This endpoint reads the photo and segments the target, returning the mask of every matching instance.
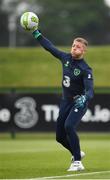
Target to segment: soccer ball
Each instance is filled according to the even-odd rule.
[[[37,15],[35,13],[31,12],[26,12],[24,13],[23,13],[20,19],[20,23],[23,28],[28,31],[33,31],[37,29],[38,29],[39,19]]]

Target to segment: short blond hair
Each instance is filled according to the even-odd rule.
[[[75,41],[83,43],[85,46],[88,46],[88,41],[85,39],[80,37],[76,37],[78,38],[75,38],[73,42]]]

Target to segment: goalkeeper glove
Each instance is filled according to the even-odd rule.
[[[75,108],[79,108],[82,107],[82,109],[85,105],[87,101],[87,97],[88,96],[84,95],[79,96],[79,95],[75,98],[74,102],[74,106]]]
[[[34,38],[37,39],[42,35],[40,31],[39,30],[35,30],[32,34],[33,34]]]

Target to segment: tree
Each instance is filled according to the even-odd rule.
[[[59,45],[70,45],[72,42],[74,37],[78,36],[82,36],[86,38],[90,43],[91,44],[106,44],[110,43],[110,7],[107,6],[104,2],[104,0],[95,0],[97,1],[89,0],[55,0],[57,1],[49,0],[1,0],[0,3],[0,8],[4,5],[4,9],[0,9],[0,16],[0,20],[2,25],[0,28],[0,33],[2,34],[1,38],[0,45],[7,45],[8,43],[9,26],[8,25],[9,15],[13,10],[16,17],[16,27],[17,35],[16,33],[17,42],[17,46],[24,46],[22,45],[28,46],[35,45],[36,43],[34,39],[23,31],[20,26],[20,17],[23,11],[24,6],[24,5],[28,4],[27,8],[25,5],[25,9],[24,11],[32,11],[36,13],[39,17],[40,18],[40,22],[39,27],[43,33],[45,35],[56,44]],[[13,32],[12,35],[14,35]],[[10,13],[9,11],[10,8]]]
[[[103,0],[99,0],[95,1],[91,0],[67,0],[69,1],[63,0],[58,0],[54,1],[48,0],[38,0],[40,1],[36,1],[43,7],[43,11],[40,15],[40,20],[41,28],[49,38],[53,39],[55,43],[60,44],[64,44],[68,45],[72,40],[73,37],[78,36],[83,36],[89,40],[91,44],[100,44],[109,43],[110,41],[110,26],[108,22],[110,22],[110,15],[109,17],[110,8],[105,5]]]

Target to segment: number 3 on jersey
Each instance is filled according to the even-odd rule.
[[[64,76],[63,84],[65,87],[69,87],[70,85],[70,77],[66,76]]]

